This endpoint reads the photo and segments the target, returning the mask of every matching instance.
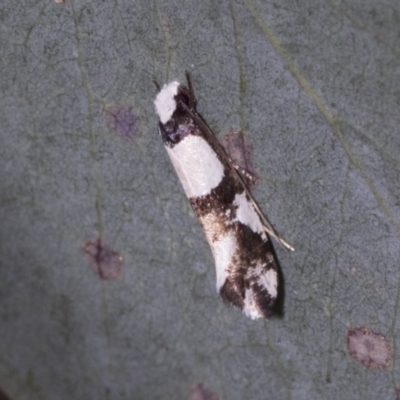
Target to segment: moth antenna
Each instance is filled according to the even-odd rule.
[[[254,207],[262,222],[263,227],[266,233],[277,240],[281,245],[291,251],[295,250],[293,246],[292,246],[276,233],[274,229],[269,222],[265,215],[263,214],[250,191],[247,186],[239,172],[235,169],[234,170],[236,171],[237,175],[242,182],[244,187],[245,191],[249,197]]]
[[[275,238],[278,242],[280,244],[287,249],[291,251],[295,251],[294,247],[292,246],[288,243],[281,237],[277,234],[276,234],[274,230],[270,228],[270,226],[265,225],[265,223],[263,220],[263,225],[265,232],[269,234],[270,236]]]

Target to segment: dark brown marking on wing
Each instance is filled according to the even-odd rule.
[[[260,311],[264,317],[264,318],[268,318],[271,316],[272,310],[274,306],[276,298],[271,297],[267,290],[263,287],[260,285],[256,283],[252,285],[253,295],[256,303]]]
[[[208,195],[190,199],[191,205],[202,225],[211,246],[222,235],[226,235],[229,231],[235,236],[237,247],[227,271],[227,276],[226,280],[220,289],[220,296],[226,302],[243,309],[245,302],[246,290],[251,290],[260,315],[268,318],[271,314],[276,298],[271,296],[267,289],[260,282],[260,266],[262,266],[261,275],[272,269],[277,271],[271,242],[268,236],[254,231],[248,226],[239,221],[235,221],[237,207],[234,203],[235,197],[244,191],[242,184],[231,170],[226,169],[221,183]],[[252,269],[258,269],[258,273],[252,273]],[[251,202],[248,196],[246,195],[247,201]]]
[[[266,318],[270,317],[276,298],[271,296],[267,289],[260,284],[260,274],[252,274],[251,270],[256,268],[261,265],[264,265],[261,275],[272,269],[277,271],[277,267],[275,261],[272,251],[270,240],[262,238],[260,234],[254,232],[247,226],[237,221],[234,225],[235,235],[238,242],[237,250],[228,269],[228,275],[226,280],[220,291],[220,295],[225,301],[230,302],[243,310],[244,305],[246,290],[251,289],[253,293],[254,300],[261,314]]]
[[[244,285],[242,284],[238,284],[238,282],[233,282],[228,278],[223,285],[220,290],[220,295],[223,300],[227,303],[243,309],[244,305],[244,289],[243,291]],[[235,280],[237,281],[239,277]]]
[[[229,218],[234,218],[236,215],[236,208],[233,204],[236,195],[243,193],[244,189],[242,183],[237,178],[232,170],[225,168],[224,171],[224,176],[219,185],[215,188],[206,196],[196,197],[190,198],[190,203],[198,218],[200,218],[210,213],[219,214],[225,214],[229,209],[232,214],[229,215]]]

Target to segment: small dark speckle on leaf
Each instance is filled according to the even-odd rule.
[[[354,328],[349,330],[347,334],[347,347],[351,356],[368,368],[386,368],[390,365],[391,359],[391,354],[389,345],[384,335],[374,332],[368,328],[364,327]]]
[[[218,399],[217,395],[208,388],[206,387],[201,383],[200,383],[192,387],[192,388],[190,392],[190,399],[188,400],[218,400]]]
[[[98,274],[101,279],[107,280],[111,280],[119,277],[120,275],[122,264],[122,258],[119,253],[113,250],[103,242],[100,237],[96,239],[88,241],[81,247],[88,265],[94,272]]]
[[[132,140],[137,140],[140,136],[140,126],[138,118],[134,115],[133,110],[131,107],[112,105],[114,106],[106,106],[104,110],[107,124],[118,136]]]
[[[11,396],[10,398],[0,387],[0,400],[11,400]]]
[[[193,265],[194,266],[194,270],[200,275],[201,275],[205,274],[208,270],[208,268],[207,264],[203,262],[195,261]]]
[[[239,171],[245,179],[247,185],[251,186],[257,183],[258,179],[258,176],[255,171],[250,160],[251,156],[252,147],[244,133],[235,131],[231,131],[225,135],[221,142],[221,143],[231,160],[240,167]]]

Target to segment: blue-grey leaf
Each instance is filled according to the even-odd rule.
[[[185,2],[171,1],[19,1],[3,0],[0,5],[0,91],[0,387],[14,399],[188,399],[192,388],[203,382],[219,399],[392,399],[399,387],[398,336],[400,233],[400,134],[400,7],[397,2],[287,1],[238,0]],[[213,258],[157,134],[157,120],[153,104],[156,91],[152,81],[184,80],[185,69],[191,73],[200,113],[220,139],[231,130],[243,130],[253,147],[252,163],[260,179],[253,196],[280,234],[297,249],[293,254],[276,245],[284,279],[283,314],[268,321],[251,321],[236,308],[229,308],[216,296]],[[369,369],[350,355],[346,343],[347,331],[358,327],[383,335],[388,344],[389,369]],[[81,246],[98,237],[107,247],[114,280],[103,280],[89,269]],[[102,258],[90,265],[104,265]]]

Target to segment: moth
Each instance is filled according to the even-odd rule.
[[[159,119],[158,128],[168,154],[193,209],[203,229],[215,260],[217,290],[224,301],[240,308],[248,316],[253,319],[270,317],[278,292],[278,282],[277,265],[269,236],[273,236],[277,241],[290,250],[295,250],[276,233],[254,200],[246,184],[243,172],[229,157],[213,133],[196,110],[196,101],[189,75],[186,72],[187,86],[175,81],[165,84],[162,88],[155,82],[159,92],[154,102]]]

